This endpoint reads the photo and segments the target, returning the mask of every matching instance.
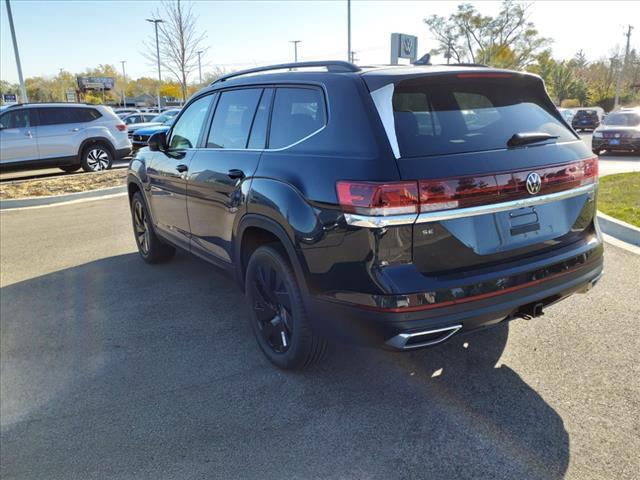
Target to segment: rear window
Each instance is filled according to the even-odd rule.
[[[615,113],[611,114],[606,118],[604,124],[612,126],[640,126],[640,114],[636,113]]]
[[[502,79],[459,79],[447,77],[446,82],[442,80],[428,81],[421,79],[402,82],[394,89],[393,100],[394,122],[401,157],[411,157],[480,151],[506,148],[507,142],[515,133],[542,132],[559,137],[556,141],[575,141],[574,136],[546,105],[539,87],[529,88],[521,83]]]

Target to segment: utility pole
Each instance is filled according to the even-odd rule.
[[[632,25],[628,25],[627,33],[625,35],[627,38],[625,53],[622,65],[620,66],[617,74],[615,96],[613,109],[616,110],[619,106],[619,97],[622,79],[623,75],[627,62],[630,46],[630,42],[631,32],[634,27]]]
[[[122,99],[123,107],[126,107],[126,90],[127,84],[126,80],[125,65],[126,61],[121,61],[122,67],[123,76],[123,80],[124,84],[123,83]]]
[[[26,87],[23,76],[16,37],[12,14],[11,8],[9,0],[6,0],[6,5],[8,17],[13,44],[14,52],[20,85],[21,87],[22,103],[28,103],[28,99],[26,91]]]
[[[351,51],[350,60],[349,60],[350,62],[355,64],[358,60],[355,55],[356,55],[357,52],[355,51]]]
[[[160,112],[161,105],[160,102],[161,73],[161,67],[159,49],[158,25],[164,21],[160,19],[147,19],[145,20],[151,23],[154,23],[155,29],[156,44],[157,56],[158,78],[157,101],[158,112]]]
[[[59,75],[61,83],[62,98],[61,102],[66,102],[64,84],[64,80],[62,76],[64,70],[63,68],[59,68]]]
[[[298,56],[297,49],[298,43],[301,43],[301,40],[294,40],[289,42],[294,44],[294,63],[297,63],[298,61]]]
[[[202,78],[201,61],[201,54],[204,52],[202,51],[197,51],[198,59],[199,78],[199,83],[201,86],[202,82]]]
[[[347,50],[348,58],[347,56],[348,61],[350,61],[352,52],[351,47],[351,0],[347,0],[347,24],[348,22],[347,29]]]

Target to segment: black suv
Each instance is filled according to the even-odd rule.
[[[598,160],[570,128],[547,95],[539,77],[530,74],[472,66],[431,66],[360,68],[345,62],[310,62],[253,69],[224,76],[191,98],[168,132],[155,134],[130,163],[128,186],[135,236],[141,257],[150,264],[170,259],[177,246],[232,272],[247,296],[253,330],[263,352],[277,366],[290,369],[311,364],[323,355],[328,337],[404,351],[437,344],[454,335],[514,318],[539,316],[544,308],[576,292],[586,292],[602,275],[603,245],[595,219]]]
[[[576,131],[583,130],[595,130],[600,124],[600,118],[598,114],[597,110],[591,110],[579,109],[575,114],[572,119],[572,126]]]

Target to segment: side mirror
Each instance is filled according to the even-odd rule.
[[[148,146],[150,151],[162,151],[166,150],[167,146],[166,141],[167,143],[166,132],[157,132],[151,136],[148,140]]]

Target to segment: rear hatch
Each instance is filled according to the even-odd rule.
[[[539,77],[511,72],[485,70],[413,77],[394,81],[392,98],[393,122],[387,119],[385,127],[394,151],[401,179],[418,181],[419,207],[420,214],[413,228],[413,263],[425,274],[461,273],[468,276],[471,269],[522,259],[566,246],[584,239],[592,232],[595,206],[593,189],[597,180],[597,160],[566,124],[549,99]],[[379,113],[384,116],[379,97],[376,103]]]

